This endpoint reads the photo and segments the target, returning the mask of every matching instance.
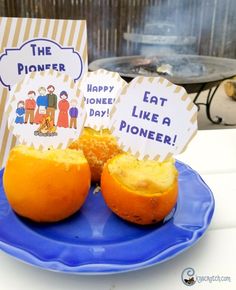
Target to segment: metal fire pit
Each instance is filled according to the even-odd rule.
[[[117,72],[128,82],[137,76],[163,76],[173,83],[183,86],[189,94],[196,93],[194,101],[198,108],[203,104],[206,108],[206,113],[209,120],[213,123],[218,124],[222,123],[223,119],[217,115],[213,120],[210,110],[213,98],[219,86],[223,80],[230,78],[236,75],[236,60],[232,59],[194,55],[173,54],[175,55],[162,55],[146,57],[144,56],[137,56],[117,57],[100,59],[90,63],[89,70],[93,71],[101,68]],[[172,66],[172,71],[165,73],[158,73],[157,68],[165,64]],[[201,92],[205,90],[209,90],[207,97],[205,102],[199,102],[198,100]]]

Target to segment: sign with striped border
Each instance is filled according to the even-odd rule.
[[[10,149],[15,146],[17,142],[16,138],[8,128],[7,123],[7,116],[4,111],[9,94],[9,90],[12,85],[22,80],[27,73],[52,69],[67,74],[76,81],[80,79],[87,70],[87,40],[86,21],[82,20],[62,20],[48,19],[14,18],[0,17],[0,168],[4,166]]]
[[[87,112],[87,116],[85,124],[86,127],[90,127],[97,130],[105,129],[109,127],[110,119],[110,112],[116,99],[118,96],[121,90],[127,83],[122,79],[118,73],[109,71],[102,69],[92,72],[88,72],[82,79],[79,83],[80,90],[83,92],[85,101],[85,107]]]
[[[173,84],[162,77],[143,77],[139,76],[132,80],[127,86],[123,88],[120,95],[117,99],[111,112],[111,119],[110,128],[113,135],[117,138],[119,146],[125,151],[134,155],[139,159],[147,159],[161,161],[166,160],[184,151],[188,144],[195,135],[197,131],[197,108],[187,94],[184,88]]]
[[[8,99],[6,106],[6,113],[8,117],[8,128],[21,144],[31,146],[38,149],[59,148],[67,148],[70,143],[79,137],[84,125],[86,117],[86,112],[84,104],[84,97],[78,86],[70,76],[54,70],[47,70],[40,72],[34,72],[26,75],[22,80],[12,87]]]

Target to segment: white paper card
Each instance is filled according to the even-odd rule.
[[[83,78],[79,84],[80,90],[83,92],[85,100],[85,105],[87,113],[87,118],[85,124],[86,127],[90,127],[96,130],[99,130],[104,128],[108,128],[110,120],[110,112],[116,99],[120,91],[127,83],[122,79],[118,73],[108,71],[101,69],[94,72],[90,72]]]
[[[8,127],[18,139],[20,143],[44,149],[51,147],[58,148],[66,148],[71,141],[79,137],[84,125],[86,114],[82,92],[78,89],[78,85],[68,75],[57,72],[53,70],[49,70],[41,72],[33,73],[27,75],[18,83],[12,88],[7,106],[8,122]]]
[[[139,159],[149,159],[162,161],[169,158],[173,155],[178,154],[184,150],[197,131],[197,108],[187,94],[184,88],[173,84],[161,77],[137,77],[122,90],[121,94],[118,98],[111,113],[111,122],[110,127],[113,134],[117,139],[119,144],[123,150],[131,153]]]

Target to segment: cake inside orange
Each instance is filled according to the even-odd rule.
[[[111,175],[120,183],[124,185],[131,190],[135,190],[144,194],[154,194],[158,192],[163,192],[169,188],[173,183],[175,179],[176,175],[176,169],[173,164],[173,160],[166,162],[159,163],[159,162],[149,160],[145,161],[138,161],[135,157],[131,155],[127,155],[123,154],[113,162],[109,163],[108,168]]]
[[[160,162],[145,160],[137,160],[134,156],[127,154],[120,154],[108,161],[103,170],[101,181],[101,190],[108,207],[119,216],[129,221],[140,224],[148,224],[155,223],[163,219],[172,209],[176,203],[178,192],[178,173],[175,167],[173,159],[165,162]]]
[[[31,147],[21,145],[12,149],[9,156],[4,173],[3,179],[4,189],[8,200],[14,211],[20,215],[31,219],[35,221],[44,222],[51,222],[61,220],[71,215],[80,209],[86,198],[90,187],[90,183],[91,175],[89,166],[84,156],[82,151],[53,149],[43,151],[37,150]]]
[[[98,182],[100,179],[104,164],[111,158],[116,155],[123,151],[120,149],[114,136],[112,136],[109,130],[105,129],[97,131],[93,129],[89,128],[85,128],[80,138],[76,140],[70,144],[69,148],[78,150],[79,149],[83,150],[85,156],[88,161],[91,171],[91,175],[92,181]]]

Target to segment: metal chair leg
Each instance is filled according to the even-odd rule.
[[[219,116],[215,116],[214,119],[211,114],[211,105],[216,92],[218,89],[220,85],[220,84],[215,87],[214,90],[212,87],[209,91],[206,100],[206,102],[199,102],[197,101],[200,95],[204,89],[205,85],[204,83],[196,95],[193,101],[198,108],[198,112],[199,110],[201,105],[204,105],[206,108],[206,115],[209,121],[210,121],[214,124],[222,124],[226,126],[235,126],[236,124],[232,124],[224,122],[223,123],[223,118]]]

